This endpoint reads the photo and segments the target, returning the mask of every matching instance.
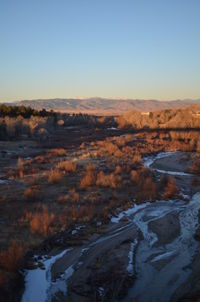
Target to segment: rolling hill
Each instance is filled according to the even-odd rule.
[[[188,105],[195,104],[200,104],[200,99],[196,100],[185,99],[185,100],[166,101],[150,100],[128,99],[115,99],[103,98],[93,97],[95,98],[79,99],[58,99],[60,98],[52,99],[48,99],[26,100],[18,101],[8,104],[11,105],[20,105],[29,106],[35,109],[41,110],[42,109],[58,111],[62,112],[77,113],[84,113],[102,115],[117,115],[126,112],[134,110],[145,112],[165,109],[174,108],[180,108]]]

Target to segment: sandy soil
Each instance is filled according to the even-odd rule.
[[[175,155],[171,155],[167,157],[159,159],[158,159],[153,163],[151,167],[155,169],[167,170],[168,171],[186,172],[186,173],[188,172],[188,168],[191,162],[190,163],[189,157],[190,159],[189,154],[180,152],[181,153],[176,153]]]
[[[157,234],[158,239],[156,243],[156,245],[166,244],[171,242],[180,235],[180,225],[179,218],[177,213],[169,213],[163,217],[149,223],[149,227],[153,232]]]

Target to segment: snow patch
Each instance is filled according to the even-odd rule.
[[[118,128],[114,127],[109,127],[111,128],[107,128],[107,130],[116,130],[114,131],[119,130]]]
[[[122,218],[122,217],[126,216],[130,217],[129,216],[144,208],[150,204],[149,202],[145,202],[147,203],[138,204],[140,205],[134,204],[134,206],[133,207],[120,213],[115,217],[112,217],[111,220],[112,223],[118,223]]]
[[[170,171],[158,169],[153,169],[156,171],[163,174],[167,174],[175,176],[191,176],[191,174],[183,172],[174,171]]]
[[[47,297],[49,302],[50,301],[52,300],[47,296],[49,287],[50,289],[51,283],[51,268],[54,263],[59,259],[63,257],[67,252],[71,250],[72,249],[66,249],[60,253],[55,256],[53,256],[48,259],[44,256],[43,259],[42,264],[44,265],[44,269],[39,268],[31,270],[26,270],[25,281],[25,289],[21,302],[33,302],[38,301],[43,302],[47,301]]]
[[[77,226],[74,230],[72,230],[71,234],[72,232],[72,236],[73,235],[77,233],[79,233],[77,232],[86,226],[82,225],[81,226]]]
[[[177,252],[175,251],[171,251],[164,253],[157,256],[152,259],[151,262],[154,262],[165,259],[175,254]]]
[[[98,290],[99,295],[102,297],[104,293],[104,288],[103,287],[99,287]]]
[[[67,293],[67,282],[70,277],[71,277],[74,272],[73,264],[65,270],[64,274],[61,275],[56,281],[51,284],[51,286],[48,291],[48,297],[47,301],[51,301],[51,297],[52,297],[58,292],[62,292],[65,296]]]
[[[129,261],[129,263],[127,267],[127,272],[128,270],[129,275],[133,275],[133,261],[134,251],[138,241],[137,242],[137,237],[134,241],[134,242],[131,243],[130,250],[128,255]]]

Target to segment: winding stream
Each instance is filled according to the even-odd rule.
[[[170,301],[173,294],[179,287],[188,278],[191,273],[189,266],[191,263],[196,252],[199,248],[199,244],[194,238],[194,234],[199,224],[198,217],[200,206],[200,192],[194,195],[190,202],[186,203],[182,201],[165,201],[152,204],[135,214],[133,220],[141,231],[144,238],[140,243],[136,255],[136,267],[137,277],[133,287],[129,291],[127,296],[124,300],[124,302],[134,301],[132,300],[151,302],[166,302]],[[169,214],[173,214],[175,215],[180,226],[180,231],[171,242],[167,243],[158,244],[158,238],[156,232],[153,232],[149,226],[152,221],[157,221]],[[161,153],[154,157],[148,157],[144,159],[144,162],[147,167],[151,166],[155,160],[176,154],[178,152],[168,152],[166,153]],[[189,176],[191,175],[183,172],[169,171],[165,171],[156,169],[157,172],[180,176]],[[168,233],[168,227],[164,230]]]
[[[50,301],[58,290],[66,294],[67,281],[72,276],[74,269],[78,270],[82,263],[79,258],[86,252],[91,249],[96,245],[107,241],[113,239],[117,236],[121,236],[132,227],[135,226],[141,231],[144,239],[133,238],[128,255],[128,261],[127,272],[132,275],[134,266],[137,277],[133,287],[129,289],[127,296],[122,300],[125,302],[133,301],[142,302],[169,302],[175,291],[186,281],[192,272],[189,266],[192,262],[194,256],[199,248],[199,244],[194,238],[194,234],[199,222],[198,218],[200,207],[200,192],[194,195],[188,203],[181,200],[161,201],[150,203],[141,204],[121,213],[116,217],[111,218],[111,222],[118,225],[119,221],[123,216],[127,216],[128,222],[120,225],[112,232],[106,233],[82,248],[79,255],[60,278],[53,283],[50,276],[51,268],[54,263],[70,250],[67,250],[52,258],[43,262],[45,269],[43,272],[40,268],[26,272],[25,281],[27,285],[21,302],[30,301],[42,301],[40,302]],[[145,164],[149,166],[158,158],[165,157],[176,153],[162,153],[154,157],[144,159]],[[43,288],[40,285],[41,295],[33,296],[37,286],[38,278],[42,278]],[[173,171],[174,175],[180,175],[184,176],[184,173]],[[135,261],[133,264],[133,256],[135,252]],[[136,243],[138,244],[136,252],[135,249]]]
[[[129,289],[128,296],[123,300],[127,302],[136,299],[136,301],[156,301],[165,302],[170,301],[170,299],[175,290],[185,281],[186,281],[191,272],[191,271],[188,267],[191,262],[196,251],[199,247],[199,243],[195,240],[193,236],[198,225],[198,214],[200,207],[200,193],[195,194],[190,202],[186,204],[180,201],[172,202],[158,202],[153,205],[151,205],[137,213],[134,217],[134,221],[141,231],[142,231],[144,239],[140,242],[136,255],[136,266],[137,278],[133,288]],[[165,216],[170,213],[173,213],[177,215],[180,225],[180,234],[168,244],[156,244],[158,240],[157,235],[149,227],[150,222],[155,221]],[[168,231],[166,227],[166,232]]]

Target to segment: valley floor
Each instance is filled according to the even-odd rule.
[[[189,301],[195,301],[200,289],[198,275],[200,265],[198,236],[200,200],[200,187],[199,176],[191,173],[190,167],[200,156],[193,150],[183,150],[187,144],[183,144],[178,136],[169,143],[169,133],[166,131],[158,133],[129,133],[114,129],[94,130],[89,129],[67,128],[58,131],[46,142],[30,141],[1,142],[0,208],[1,214],[1,242],[0,280],[2,301],[115,301],[119,300],[130,301],[186,301],[181,299],[186,296]],[[18,278],[18,283],[12,282]]]

